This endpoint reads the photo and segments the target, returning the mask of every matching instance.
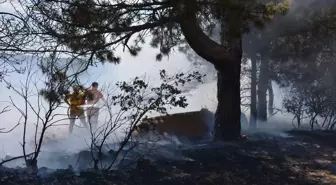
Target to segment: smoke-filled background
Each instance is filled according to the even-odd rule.
[[[122,63],[117,65],[109,64],[101,64],[96,67],[91,67],[85,72],[80,75],[80,80],[88,87],[92,82],[97,81],[101,87],[105,87],[109,84],[114,84],[118,81],[127,81],[137,76],[141,76],[145,74],[151,85],[159,84],[159,69],[165,69],[169,75],[180,71],[198,70],[207,75],[204,84],[194,84],[186,93],[189,105],[187,108],[172,108],[169,113],[196,111],[204,107],[214,112],[216,108],[216,71],[213,66],[191,52],[192,57],[188,59],[186,54],[177,52],[173,53],[167,58],[160,62],[155,61],[155,54],[154,49],[147,45],[143,49],[138,56],[133,57],[119,49],[117,52],[122,59]],[[267,46],[272,39],[276,38],[285,33],[289,30],[294,31],[306,26],[303,22],[302,25],[284,24],[296,19],[305,13],[305,10],[313,8],[321,8],[315,5],[319,1],[313,0],[297,0],[292,2],[290,10],[286,16],[281,16],[275,19],[275,21],[266,27],[266,31],[254,30],[244,38],[244,52],[251,53],[255,53],[263,47]],[[64,166],[64,164],[60,165],[61,161],[50,162],[50,158],[55,158],[56,153],[52,153],[50,157],[50,152],[56,152],[60,156],[64,154],[75,153],[88,148],[89,134],[84,132],[84,128],[79,128],[75,127],[74,136],[69,140],[63,141],[49,146],[44,144],[39,162],[40,166],[47,166],[51,168],[58,168]],[[22,142],[22,125],[19,125],[14,131],[4,134],[0,134],[0,158],[4,158],[6,155],[15,156],[22,155],[22,151],[20,142]],[[269,119],[267,125],[258,125],[259,128],[265,128],[264,131],[282,131],[282,129],[291,127],[292,115],[277,113]],[[12,100],[18,107],[24,107],[24,99],[15,93],[11,88],[7,88],[6,83],[0,83],[0,90],[1,94],[0,101],[0,109],[11,104],[7,103]],[[16,125],[20,119],[19,113],[12,105],[10,111],[0,115],[0,128],[10,129]],[[60,138],[60,140],[68,134],[68,120],[59,121],[60,126],[51,127],[47,132],[46,136]],[[278,109],[282,109],[283,92],[287,89],[281,89],[275,81],[272,81],[274,96],[274,107]],[[18,89],[20,89],[21,83],[25,83],[28,74],[15,74],[13,73],[5,79]],[[28,118],[28,125],[27,142],[33,140],[35,116],[33,112],[30,112],[32,116]],[[250,83],[250,76],[242,76],[241,82],[242,86]],[[5,3],[0,5],[0,11],[11,11],[11,7]],[[242,105],[242,110],[249,119],[250,113],[248,107]],[[243,69],[250,68],[251,60],[247,57]],[[44,78],[40,71],[32,77],[39,80]],[[213,36],[214,40],[219,40],[219,29],[217,29]],[[60,114],[66,114],[66,108],[59,108],[56,112]],[[106,113],[102,112],[98,121],[102,122]],[[242,97],[247,97],[251,94],[247,91],[242,94]],[[324,1],[319,5],[324,6],[328,6],[328,1]],[[242,99],[245,104],[249,104],[249,99]],[[36,59],[27,57],[27,63]],[[32,97],[31,100],[33,106],[37,100]],[[38,70],[37,66],[33,66],[32,71]],[[253,40],[252,45],[247,41]],[[262,37],[255,37],[256,33]],[[31,81],[30,86],[35,86]],[[67,118],[65,116],[58,119]],[[79,119],[76,124],[80,124]],[[310,6],[314,3],[314,7]],[[13,165],[20,165],[16,163]]]

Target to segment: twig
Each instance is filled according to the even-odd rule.
[[[9,133],[13,131],[14,129],[20,125],[20,123],[19,121],[16,125],[9,130],[7,131],[1,131],[5,129],[4,128],[0,128],[0,133]]]
[[[0,166],[1,166],[6,163],[17,159],[26,158],[28,156],[30,156],[34,154],[36,152],[31,152],[33,153],[27,154],[25,157],[25,155],[14,157],[10,159],[6,160],[2,160],[2,162],[0,162]]]

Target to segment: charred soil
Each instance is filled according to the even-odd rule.
[[[323,132],[314,132],[292,131],[288,133],[296,137],[285,138],[272,136],[265,134],[256,134],[252,136],[246,141],[241,141],[233,143],[224,143],[219,147],[191,149],[183,151],[184,155],[190,159],[189,161],[162,160],[152,163],[147,160],[139,161],[136,168],[122,171],[112,171],[104,173],[92,172],[83,172],[76,174],[70,170],[59,170],[43,178],[35,175],[31,175],[19,170],[9,170],[2,169],[0,172],[0,184],[7,185],[24,185],[46,184],[61,185],[90,185],[94,184],[133,185],[186,184],[195,185],[193,184],[216,185],[220,184],[241,185],[328,185],[336,184],[336,147],[334,143],[336,136],[334,132],[327,133]]]

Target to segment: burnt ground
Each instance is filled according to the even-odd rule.
[[[184,155],[193,160],[191,161],[180,161],[162,160],[155,163],[151,163],[146,160],[139,162],[137,168],[124,171],[114,171],[106,173],[84,172],[76,174],[69,170],[60,170],[47,177],[42,178],[21,172],[7,171],[2,170],[0,173],[0,185],[7,185],[26,184],[34,185],[42,184],[65,185],[90,185],[94,184],[119,185],[137,185],[182,184],[216,185],[220,184],[237,185],[329,185],[336,184],[336,136],[335,132],[320,132],[293,131],[288,132],[296,137],[286,138],[272,137],[266,134],[257,134],[250,136],[248,141],[241,141],[233,143],[227,143],[220,147],[216,148],[208,148],[189,150],[184,151]]]

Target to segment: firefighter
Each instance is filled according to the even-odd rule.
[[[84,127],[88,129],[88,125],[86,120],[83,108],[78,106],[86,104],[85,103],[85,93],[80,90],[81,89],[80,86],[73,86],[73,92],[70,92],[72,93],[66,95],[65,100],[64,98],[65,103],[69,105],[69,113],[70,122],[69,129],[69,133],[70,135],[73,131],[73,129],[76,119],[80,119],[80,120],[84,126]]]
[[[105,101],[102,93],[98,89],[98,84],[97,82],[93,82],[91,86],[92,87],[87,90],[87,97],[86,95],[87,101],[87,105],[89,105],[89,106],[86,112],[88,117],[88,121],[90,125],[92,125],[94,129],[97,128],[98,124],[98,120],[100,108],[98,106],[100,105],[96,104],[101,100]]]

